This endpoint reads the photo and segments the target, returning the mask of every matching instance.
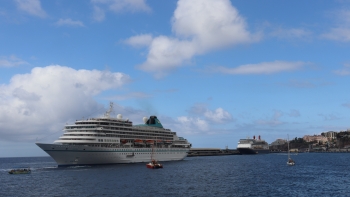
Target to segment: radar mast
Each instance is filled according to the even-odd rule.
[[[108,118],[110,118],[110,114],[113,110],[113,102],[110,102],[110,106],[109,110],[105,113],[105,117]]]

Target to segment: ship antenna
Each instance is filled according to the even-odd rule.
[[[110,118],[110,114],[113,110],[113,102],[110,102],[110,109],[105,113],[105,117]]]

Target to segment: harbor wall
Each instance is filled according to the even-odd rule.
[[[189,157],[200,156],[214,156],[231,155],[236,155],[240,154],[238,150],[234,149],[229,149],[211,148],[191,148],[187,156]]]

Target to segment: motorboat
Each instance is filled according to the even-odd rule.
[[[8,172],[10,174],[27,174],[31,173],[31,172],[30,168],[21,168],[17,169],[13,169]]]

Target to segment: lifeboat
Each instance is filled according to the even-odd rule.
[[[163,140],[157,140],[157,142],[156,140],[157,144],[162,144],[163,142]]]
[[[134,142],[136,144],[144,144],[143,140],[139,139],[135,139]]]
[[[154,144],[154,140],[146,140],[146,144],[150,144],[148,145],[153,144]]]
[[[167,140],[163,142],[166,144],[172,144],[174,142],[171,140]]]
[[[124,144],[127,143],[127,140],[124,139],[120,141]]]

